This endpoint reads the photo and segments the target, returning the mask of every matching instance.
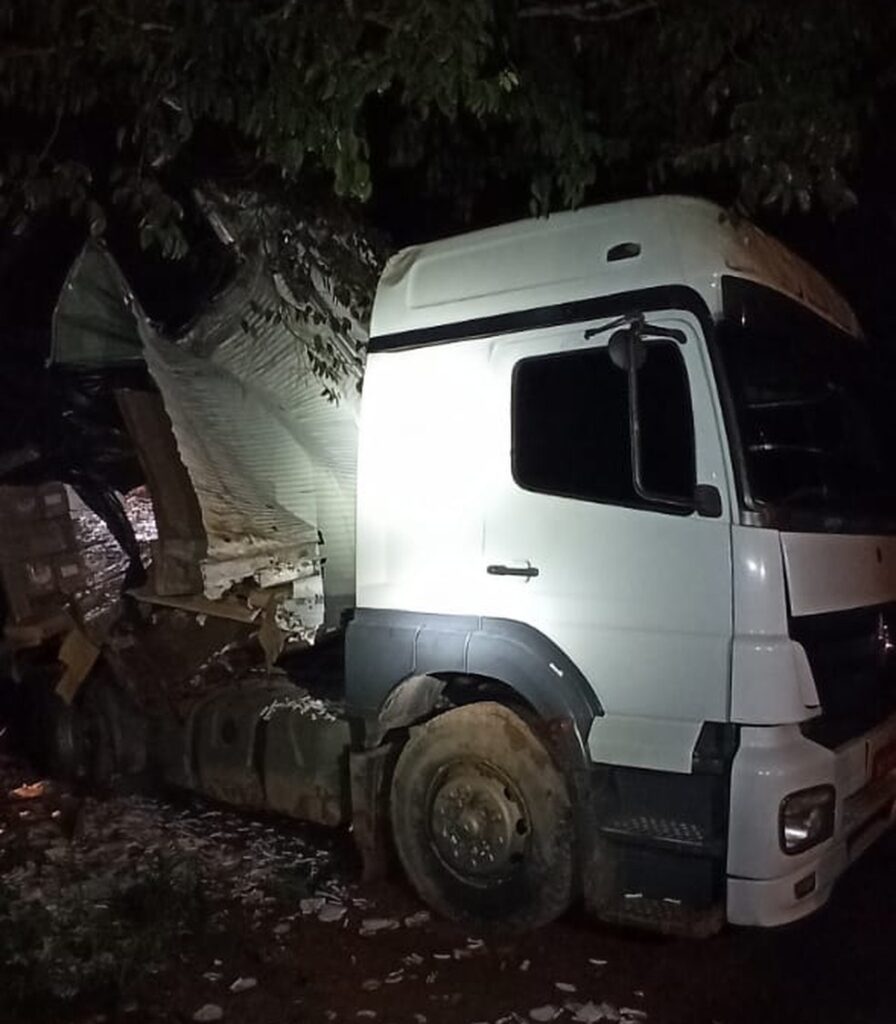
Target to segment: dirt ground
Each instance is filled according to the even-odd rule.
[[[0,750],[0,1019],[4,1022],[131,1022],[215,1020],[279,1024],[330,1022],[389,1024],[504,1024],[545,1020],[663,1024],[744,1024],[760,1021],[821,1021],[884,1024],[896,1021],[896,841],[884,841],[844,879],[829,908],[806,923],[773,932],[729,930],[711,941],[691,942],[610,930],[575,914],[540,932],[514,938],[476,935],[429,916],[399,879],[386,884],[362,885],[348,836],[237,813],[187,798],[84,794],[36,776],[26,762]]]

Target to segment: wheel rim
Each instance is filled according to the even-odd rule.
[[[439,858],[453,873],[474,884],[486,884],[517,869],[524,859],[528,848],[531,829],[526,805],[516,785],[490,765],[480,761],[462,761],[448,766],[439,774],[430,790],[428,803],[431,844]]]

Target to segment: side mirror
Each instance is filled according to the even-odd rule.
[[[698,484],[695,489],[694,496],[694,508],[700,517],[717,518],[721,517],[723,510],[721,495],[718,489],[714,485]]]
[[[613,365],[620,369],[627,371],[640,369],[646,360],[647,352],[646,345],[639,332],[632,328],[624,328],[614,332],[608,340],[608,354]]]
[[[629,404],[629,424],[633,486],[637,495],[647,502],[684,513],[693,512],[697,507],[699,487],[692,496],[676,496],[654,492],[644,481],[642,458],[641,426],[638,375],[648,358],[648,344],[642,336],[642,325],[637,324],[614,331],[608,341],[608,354],[613,365],[626,372],[628,382]],[[709,489],[714,491],[719,507],[718,512],[708,512],[704,514],[721,515],[721,499],[714,487]],[[660,337],[670,336],[674,332],[657,328]],[[708,509],[716,508],[708,496],[705,499]],[[678,331],[672,340],[678,341]]]

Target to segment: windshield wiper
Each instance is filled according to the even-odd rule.
[[[819,498],[824,504],[838,499],[830,487],[823,485],[804,485],[784,494],[775,499],[774,504],[783,505],[790,505],[805,499]]]
[[[784,409],[796,409],[817,406],[822,404],[832,398],[829,392],[816,395],[759,399],[748,399],[745,404],[748,411],[760,411]]]
[[[763,442],[746,445],[749,452],[764,453],[807,454],[820,457],[833,458],[833,454],[818,446],[805,445],[790,443]]]

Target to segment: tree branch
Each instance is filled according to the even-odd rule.
[[[520,9],[518,16],[522,18],[558,18],[582,23],[599,24],[619,21],[658,9],[658,0],[633,0],[633,2],[600,0],[583,0],[578,3],[550,4],[538,4]]]
[[[0,50],[0,59],[9,60],[46,56],[58,52],[58,47],[54,46],[36,47],[16,47],[14,46],[4,50]]]
[[[60,101],[57,106],[55,121],[51,132],[38,158],[38,164],[41,164],[48,155],[58,135],[63,116],[64,106]]]

